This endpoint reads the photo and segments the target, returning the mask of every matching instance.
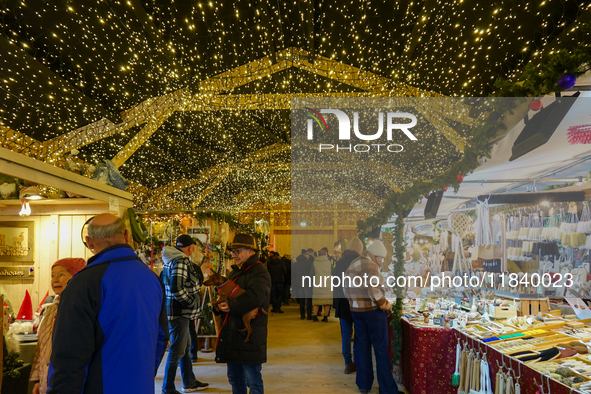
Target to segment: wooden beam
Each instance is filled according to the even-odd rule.
[[[166,108],[153,114],[146,124],[117,154],[112,160],[113,162],[118,168],[132,156],[172,114],[174,112],[174,108],[170,107],[164,107]]]
[[[109,198],[114,197],[118,198],[120,206],[127,207],[133,207],[133,196],[129,193],[63,169],[55,167],[51,165],[0,147],[0,167],[3,173],[7,175],[68,191],[80,195],[102,201],[109,202]]]
[[[8,127],[0,124],[0,147],[2,147],[18,153],[32,157],[36,157],[40,148],[41,148],[42,144],[41,142],[24,134],[11,129]]]
[[[246,155],[239,163],[221,163],[211,167],[201,172],[199,178],[193,179],[183,179],[169,183],[154,190],[153,197],[148,201],[148,205],[154,204],[158,197],[175,193],[187,188],[208,180],[218,175],[222,172],[227,170],[232,171],[233,169],[246,167],[280,153],[291,149],[291,146],[283,143],[277,143],[250,153]]]
[[[207,186],[207,188],[202,191],[195,199],[191,205],[194,208],[198,206],[213,190],[216,187],[225,179],[230,172],[231,171],[227,168],[222,170],[220,174]]]
[[[134,126],[143,124],[150,120],[154,112],[162,111],[168,108],[173,108],[173,110],[181,110],[185,104],[183,98],[187,93],[187,89],[181,89],[169,94],[159,97],[155,99],[151,98],[133,107],[121,115],[123,120],[120,124],[115,124],[107,119],[100,120],[44,142],[40,152],[41,158],[48,162],[54,162],[64,153],[73,149],[87,145],[116,134],[124,132]]]

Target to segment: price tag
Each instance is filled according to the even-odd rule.
[[[109,197],[109,211],[114,212],[118,212],[119,210],[119,199],[116,197]]]

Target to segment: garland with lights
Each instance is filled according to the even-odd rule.
[[[386,223],[393,214],[397,214],[396,227],[393,232],[396,258],[394,273],[396,277],[404,274],[403,220],[404,212],[412,209],[419,200],[434,190],[440,190],[452,185],[457,192],[464,176],[478,167],[478,157],[490,157],[491,147],[489,141],[504,127],[503,123],[489,118],[476,127],[470,145],[466,147],[463,159],[453,165],[438,177],[431,181],[418,180],[401,193],[392,193],[386,200],[382,209],[367,219],[358,221],[357,227],[361,237],[365,238],[376,228]],[[492,103],[497,113],[510,112],[523,97],[540,97],[572,86],[577,77],[591,70],[591,45],[581,44],[571,52],[562,50],[551,56],[546,64],[540,65],[528,64],[524,69],[522,76],[523,81],[514,83],[501,79],[494,84],[498,89],[495,97],[518,97],[513,100]],[[391,323],[394,336],[392,343],[394,350],[393,364],[398,364],[402,351],[402,330],[401,326],[402,310],[402,288],[395,287],[397,299],[392,308],[393,313]],[[582,29],[591,31],[591,23],[585,23]],[[571,86],[565,85],[566,81]]]
[[[394,351],[394,356],[392,360],[393,364],[398,365],[400,359],[402,354],[402,325],[401,321],[403,308],[402,295],[403,289],[399,286],[397,286],[393,289],[396,296],[396,301],[392,308],[392,319],[390,323],[393,330],[393,339],[392,344]],[[403,240],[404,236],[404,222],[403,215],[398,214],[396,221],[396,225],[392,233],[394,238],[395,248],[395,254],[396,262],[394,266],[394,276],[397,277],[404,275],[404,258],[405,248]]]
[[[452,185],[457,191],[464,175],[470,173],[478,167],[478,157],[490,157],[491,147],[488,143],[504,126],[501,122],[490,118],[476,127],[469,145],[465,150],[463,159],[453,165],[441,175],[430,181],[419,180],[415,182],[401,193],[392,192],[386,200],[382,209],[373,215],[363,220],[358,221],[357,227],[361,237],[367,237],[372,230],[385,224],[392,215],[412,208],[419,201],[421,197],[435,190],[440,190]],[[542,65],[527,64],[522,75],[522,81],[514,83],[501,79],[494,83],[498,90],[494,97],[517,97],[513,100],[504,100],[492,103],[496,113],[510,112],[524,97],[540,97],[560,90],[558,82],[563,75],[572,74],[579,76],[591,70],[591,45],[582,43],[572,51],[561,50],[550,56],[548,62]],[[591,21],[580,27],[585,31],[591,31]]]

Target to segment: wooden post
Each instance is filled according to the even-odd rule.
[[[4,355],[3,343],[5,341],[0,342],[0,371],[3,371],[3,353]],[[1,315],[3,320],[3,306],[4,304],[2,295],[0,295],[0,308],[2,308],[2,313]],[[3,374],[0,374],[0,393],[1,391]],[[4,339],[4,334],[3,321],[2,319],[2,326],[0,326],[2,330],[2,336]]]
[[[503,215],[503,223],[502,236],[501,245],[503,253],[503,255],[501,265],[502,272],[506,272],[507,270],[507,253],[506,232],[506,216]]]
[[[339,240],[338,233],[338,204],[336,203],[334,204],[333,221],[333,244]],[[333,252],[334,254],[334,249]]]

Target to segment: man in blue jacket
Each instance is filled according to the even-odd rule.
[[[163,289],[157,276],[141,262],[128,243],[130,235],[122,219],[110,214],[100,214],[90,222],[86,239],[87,246],[96,254],[88,260],[87,266],[73,277],[62,294],[55,324],[52,344],[53,348],[49,371],[49,385],[48,394],[98,393],[102,394],[155,393],[154,377],[163,355],[165,342],[169,339]]]

